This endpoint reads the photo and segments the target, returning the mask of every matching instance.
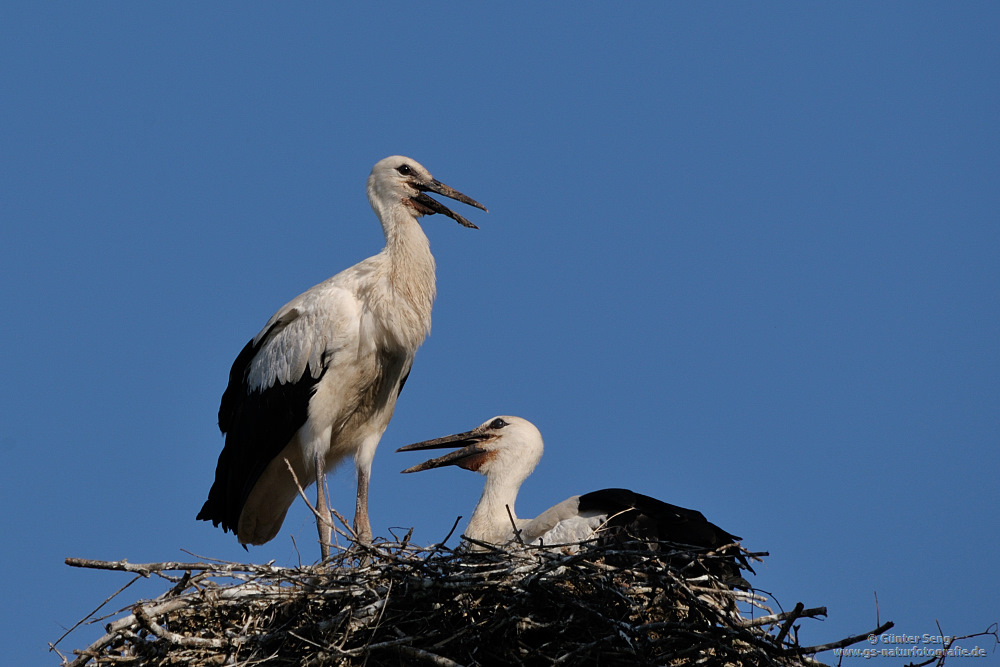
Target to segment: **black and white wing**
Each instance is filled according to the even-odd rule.
[[[241,351],[231,368],[229,382],[220,402],[219,427],[225,437],[225,445],[217,464],[215,481],[197,518],[237,533],[243,507],[255,484],[271,461],[278,456],[308,420],[310,401],[318,385],[339,351],[358,344],[357,309],[356,300],[350,292],[321,284],[283,307]],[[246,539],[240,534],[241,542],[258,543],[257,539]]]
[[[553,507],[521,528],[524,542],[546,545],[566,544],[597,539],[600,543],[635,541],[645,542],[657,551],[664,542],[706,551],[724,550],[710,571],[736,587],[746,588],[750,586],[740,575],[740,568],[753,571],[737,545],[740,539],[708,521],[701,512],[674,505],[625,489],[611,488],[572,497]],[[689,563],[677,561],[676,566],[684,569]],[[693,576],[704,574],[704,570],[687,572]]]

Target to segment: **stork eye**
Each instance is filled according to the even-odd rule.
[[[489,425],[491,429],[500,429],[508,425],[506,421],[498,417],[492,421]]]
[[[405,176],[412,175],[413,171],[409,165],[404,164],[397,167],[397,172]]]

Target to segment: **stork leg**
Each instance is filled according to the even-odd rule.
[[[360,543],[366,545],[370,545],[372,541],[372,533],[368,513],[368,495],[370,471],[370,467],[361,465],[356,468],[358,476],[356,509],[354,521],[354,530]]]
[[[317,526],[321,551],[321,557],[324,562],[330,557],[330,545],[332,540],[331,515],[326,499],[325,476],[322,458],[318,453],[315,458],[317,498]]]

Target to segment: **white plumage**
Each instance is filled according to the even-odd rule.
[[[218,462],[215,481],[198,517],[235,532],[241,544],[262,544],[275,537],[298,490],[287,467],[290,463],[302,484],[317,482],[317,510],[328,517],[323,482],[324,474],[348,455],[353,455],[359,481],[354,527],[362,542],[372,539],[366,503],[371,465],[377,444],[389,422],[417,350],[430,330],[432,305],[436,295],[434,258],[417,218],[441,212],[468,227],[476,226],[425,194],[431,191],[485,210],[481,204],[435,180],[427,170],[409,157],[393,156],[376,163],[367,181],[368,199],[382,225],[386,241],[384,250],[301,294],[280,309],[238,355],[220,404],[219,425],[227,440]],[[327,556],[330,532],[327,522],[318,521],[322,553]]]

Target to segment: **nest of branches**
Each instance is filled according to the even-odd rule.
[[[411,545],[405,540],[342,549],[327,563],[297,567],[211,562],[138,564],[67,559],[69,565],[116,570],[164,578],[169,588],[156,599],[140,601],[109,616],[81,621],[105,623],[106,634],[90,646],[63,658],[63,666],[108,665],[192,666],[223,665],[538,665],[542,664],[779,666],[817,664],[815,654],[862,640],[868,633],[820,646],[800,645],[797,620],[826,614],[823,608],[775,612],[767,606],[775,604],[757,591],[735,590],[712,574],[719,558],[732,563],[736,554],[698,551],[662,542],[652,551],[646,542],[579,545],[573,549],[526,547],[477,551]],[[764,554],[741,553],[756,560]]]

